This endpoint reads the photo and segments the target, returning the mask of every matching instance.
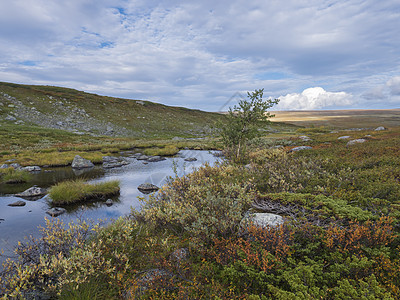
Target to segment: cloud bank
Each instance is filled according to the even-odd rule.
[[[400,39],[395,38],[400,27],[400,3],[396,0],[377,1],[373,0],[308,0],[304,1],[288,0],[284,2],[253,0],[233,0],[185,2],[174,0],[159,1],[149,0],[100,0],[96,1],[68,0],[53,1],[39,0],[0,1],[0,80],[31,84],[43,84],[65,86],[105,95],[156,101],[171,105],[178,105],[215,111],[236,92],[244,93],[261,88],[265,89],[265,95],[275,98],[282,95],[295,109],[333,108],[340,106],[359,108],[374,106],[384,108],[400,107],[399,93],[400,61]],[[320,87],[327,91],[339,91],[339,93],[319,92],[312,88],[313,95],[304,94],[309,87]],[[340,98],[340,92],[353,96]],[[299,98],[304,102],[297,104]]]
[[[326,108],[339,107],[345,107],[351,105],[352,101],[352,95],[344,92],[326,92],[323,88],[319,87],[305,89],[302,93],[294,93],[279,97],[280,101],[276,108],[276,109],[281,110],[313,110]]]

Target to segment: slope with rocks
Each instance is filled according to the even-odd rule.
[[[188,109],[181,107],[173,107],[142,100],[133,100],[101,96],[71,89],[51,86],[34,86],[0,82],[0,121],[17,124],[36,125],[47,128],[61,129],[80,134],[115,136],[146,137],[162,137],[185,136],[200,137],[210,133],[210,125],[223,116],[218,114]]]

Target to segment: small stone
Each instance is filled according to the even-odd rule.
[[[154,157],[150,157],[146,160],[149,162],[157,162],[161,161],[166,160],[166,158],[159,156],[152,156]]]
[[[46,211],[46,213],[53,217],[56,217],[60,215],[65,213],[66,211],[66,209],[58,207],[53,207],[55,208],[52,208]]]
[[[349,136],[342,136],[340,137],[336,138],[338,139],[348,139],[351,137]]]
[[[105,203],[107,206],[112,206],[113,204],[113,203],[112,199],[107,199]]]
[[[17,201],[13,203],[7,205],[13,207],[18,207],[25,206],[26,204],[26,202],[19,200],[21,201]]]
[[[9,165],[7,164],[2,164],[0,167],[0,169],[4,169],[9,168]]]
[[[197,161],[197,158],[193,157],[188,157],[190,158],[185,158],[184,161],[190,162]]]
[[[385,127],[381,126],[378,127],[374,130],[377,131],[387,130]]]
[[[149,183],[145,183],[140,185],[139,184],[138,189],[139,191],[145,194],[150,194],[148,193],[154,192],[160,189],[156,185]]]

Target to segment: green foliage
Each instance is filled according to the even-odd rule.
[[[269,108],[278,103],[279,99],[274,99],[276,100],[269,99],[265,101],[262,99],[263,95],[263,89],[260,89],[248,94],[249,100],[241,99],[239,103],[229,110],[226,121],[218,125],[224,146],[228,149],[233,158],[237,161],[241,161],[245,149],[244,149],[246,141],[250,140],[260,135],[260,129],[267,124],[268,124],[269,118],[274,117],[268,111]]]
[[[111,181],[93,184],[86,183],[82,180],[75,180],[73,181],[69,181],[61,182],[50,188],[49,193],[50,198],[53,205],[61,205],[70,204],[83,201],[97,198],[104,199],[107,197],[118,194],[120,190],[119,185],[119,181]]]
[[[200,243],[208,243],[214,236],[227,236],[235,233],[244,213],[250,206],[252,194],[235,182],[237,177],[237,168],[232,166],[221,166],[217,168],[206,165],[195,172],[181,178],[177,178],[167,186],[162,188],[157,196],[150,196],[146,202],[144,208],[139,212],[135,212],[135,216],[144,222],[154,224],[160,228],[167,228],[179,233],[189,236]]]

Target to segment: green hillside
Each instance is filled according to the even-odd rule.
[[[135,137],[172,137],[176,136],[197,137],[209,134],[211,124],[222,116],[216,113],[211,113],[179,107],[173,107],[142,100],[133,100],[102,96],[97,95],[62,87],[25,85],[0,82],[0,122],[21,125],[37,125],[41,127],[59,129],[82,134]]]

